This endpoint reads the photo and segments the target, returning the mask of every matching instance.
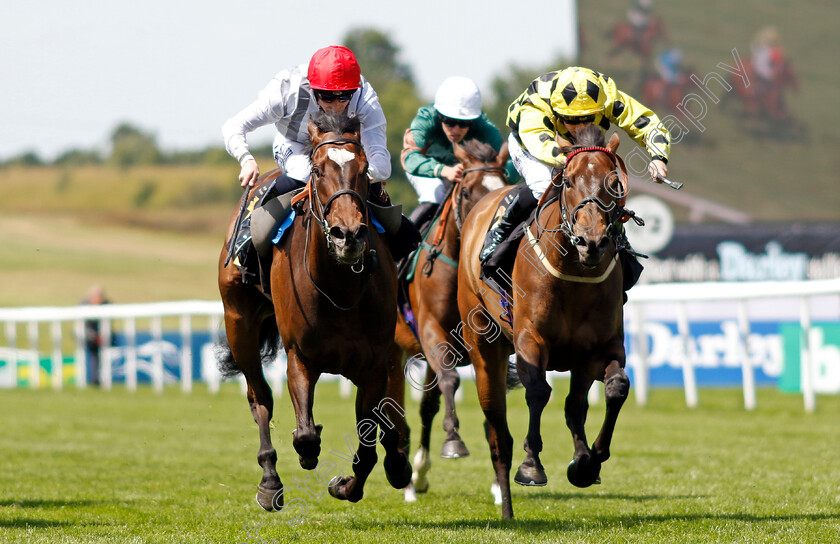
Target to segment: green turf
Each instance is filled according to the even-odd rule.
[[[353,505],[325,497],[317,500],[295,486],[295,479],[312,474],[300,469],[290,441],[294,418],[286,391],[277,402],[273,435],[288,499],[306,503],[307,511],[297,526],[288,524],[302,508],[286,513],[265,513],[253,500],[261,472],[256,463],[257,431],[238,386],[229,383],[214,397],[201,388],[190,396],[170,388],[159,396],[144,388],[133,395],[122,389],[54,392],[22,390],[3,391],[0,398],[5,427],[0,440],[0,542],[225,542],[534,542],[835,542],[840,540],[840,438],[837,427],[840,397],[819,397],[817,413],[805,414],[800,396],[759,389],[757,410],[745,413],[738,389],[700,390],[700,409],[686,409],[681,390],[653,390],[648,407],[639,408],[631,397],[621,415],[609,461],[602,468],[603,485],[580,490],[565,480],[565,467],[572,455],[571,440],[560,411],[567,384],[561,380],[544,419],[544,460],[550,483],[546,488],[513,488],[515,520],[504,523],[488,492],[491,474],[473,382],[465,382],[465,400],[458,406],[463,434],[472,456],[458,460],[433,459],[430,491],[414,504],[403,503],[402,493],[388,487],[380,462],[375,469],[360,503]],[[335,458],[332,449],[346,449],[344,438],[354,432],[352,400],[339,398],[335,383],[319,385],[316,397],[316,420],[324,425],[322,459]],[[521,462],[526,412],[521,388],[510,395],[510,421],[515,442],[514,464]],[[593,438],[603,415],[602,406],[594,406],[587,425]],[[417,403],[409,401],[408,414],[415,442],[419,433]],[[442,431],[438,417],[431,450],[439,451]],[[337,460],[338,469],[349,470],[349,463]],[[324,493],[316,483],[311,492]]]

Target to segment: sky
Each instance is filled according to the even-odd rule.
[[[471,77],[482,89],[511,65],[540,66],[574,50],[576,39],[574,21],[575,0],[554,0],[541,4],[536,21],[552,21],[551,30],[535,31],[533,15],[524,13],[517,2],[501,0],[404,2],[399,0],[285,2],[281,0],[136,0],[81,0],[35,0],[18,3],[0,19],[0,161],[32,150],[48,161],[70,149],[106,149],[110,134],[119,122],[127,122],[155,135],[159,146],[168,150],[187,150],[222,144],[220,128],[227,118],[246,106],[279,70],[308,61],[315,49],[339,42],[350,29],[367,26],[385,32],[401,52],[399,60],[410,65],[423,97],[430,100],[440,82],[451,74]],[[270,127],[257,130],[249,140],[253,144],[271,140]]]

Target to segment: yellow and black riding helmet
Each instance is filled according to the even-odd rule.
[[[592,117],[591,123],[598,116],[604,113],[606,98],[606,93],[597,75],[590,69],[579,67],[569,67],[558,74],[556,84],[550,98],[551,107],[561,119],[573,119]]]

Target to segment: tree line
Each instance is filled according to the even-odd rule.
[[[358,28],[348,31],[342,42],[356,54],[364,76],[376,90],[388,121],[387,136],[395,176],[402,174],[399,159],[403,136],[418,108],[427,102],[419,93],[411,67],[400,60],[400,49],[387,33],[373,28]],[[3,166],[57,166],[108,165],[123,168],[142,165],[157,165],[224,164],[232,160],[221,145],[190,151],[168,151],[160,148],[154,134],[130,122],[122,122],[109,134],[109,150],[85,149],[71,149],[62,153],[52,161],[44,161],[35,151],[28,151],[0,163]],[[493,78],[489,89],[482,89],[485,111],[493,123],[506,135],[505,116],[510,103],[536,75],[551,70],[553,66],[519,67],[510,66]],[[269,158],[273,155],[270,145],[253,147],[254,156]],[[558,67],[562,61],[557,59]]]

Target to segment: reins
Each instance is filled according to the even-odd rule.
[[[351,310],[360,303],[367,289],[371,275],[370,271],[362,277],[362,286],[357,300],[351,306],[343,306],[337,303],[322,289],[318,285],[312,276],[309,266],[308,255],[311,219],[314,217],[321,227],[329,252],[333,244],[329,234],[330,226],[326,219],[331,204],[340,196],[349,195],[359,202],[366,215],[366,218],[369,222],[370,214],[365,201],[357,191],[350,189],[341,189],[332,194],[322,206],[315,179],[310,179],[310,193],[309,206],[310,212],[305,219],[306,227],[306,238],[304,252],[304,266],[310,281],[317,291],[324,297],[336,308],[343,311]],[[350,265],[351,271],[360,275],[366,268],[364,262],[369,254],[371,260],[369,269],[373,269],[377,262],[375,250],[371,250],[367,253],[363,252],[359,260]],[[352,138],[337,138],[323,141],[314,147],[312,153],[321,147],[327,145],[337,145],[352,144],[362,150],[362,145],[360,141]],[[318,211],[316,215],[316,205]]]
[[[631,211],[623,207],[623,199],[627,192],[627,177],[626,168],[622,159],[609,149],[601,146],[586,146],[574,150],[568,154],[562,169],[552,178],[552,186],[559,188],[559,194],[549,198],[550,191],[546,191],[540,199],[534,222],[539,233],[535,238],[529,226],[526,228],[528,240],[542,264],[553,276],[568,281],[588,283],[599,283],[608,277],[616,263],[620,244],[621,224],[632,218],[638,224],[642,225],[645,223]],[[578,244],[581,238],[574,233],[577,214],[586,206],[593,203],[608,214],[609,222],[605,234],[613,239],[616,245],[616,253],[606,271],[597,277],[579,276],[562,274],[553,267],[537,242],[543,233],[553,233],[560,232],[573,244]],[[566,189],[571,188],[571,182],[564,174],[573,157],[580,153],[593,151],[605,153],[612,161],[616,168],[610,172],[618,176],[621,184],[621,194],[615,194],[607,188],[608,192],[615,197],[612,208],[608,208],[604,202],[596,196],[584,197],[570,212],[565,200]],[[560,214],[559,228],[549,229],[540,224],[541,213],[555,201],[558,202]]]
[[[422,247],[430,254],[423,266],[422,271],[427,277],[431,274],[435,261],[439,258],[451,266],[458,268],[458,261],[441,254],[440,248],[450,214],[454,217],[456,228],[460,234],[463,226],[463,218],[461,214],[461,209],[466,190],[462,180],[453,183],[444,199],[441,209],[438,215],[439,219],[437,229],[431,243],[423,243]],[[484,165],[463,170],[464,176],[468,173],[482,171],[499,173],[507,185],[507,178],[504,167]]]

